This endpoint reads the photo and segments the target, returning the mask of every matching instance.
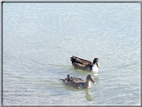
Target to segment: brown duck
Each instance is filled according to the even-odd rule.
[[[63,79],[59,79],[62,80],[64,84],[78,89],[91,88],[91,84],[90,81],[94,83],[95,85],[96,83],[91,75],[89,75],[86,77],[86,81],[80,78],[72,77],[67,74],[67,78]]]
[[[75,67],[73,68],[80,69],[88,71],[96,71],[96,73],[99,69],[100,68],[99,63],[99,59],[98,58],[94,58],[93,63],[91,61],[87,60],[74,56],[70,57],[70,59],[72,63],[72,65]]]

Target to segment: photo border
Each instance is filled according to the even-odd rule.
[[[5,106],[3,103],[3,3],[139,3],[140,5],[140,58],[141,58],[141,54],[142,50],[141,51],[142,42],[141,44],[142,38],[142,29],[141,31],[142,23],[142,1],[135,1],[131,0],[127,1],[105,1],[107,0],[103,1],[105,0],[101,1],[57,1],[59,0],[55,1],[32,1],[34,0],[30,1],[9,1],[3,0],[5,1],[1,1],[1,107],[18,107],[16,106],[20,107],[18,106],[23,107],[40,107],[38,106],[42,107],[57,106],[69,106],[67,105],[55,105],[57,104],[50,105],[44,106],[46,105],[35,105],[37,106],[33,105],[28,106],[26,105],[27,106],[19,105],[11,105]],[[142,84],[141,83],[141,76],[142,62],[141,64],[142,60],[142,59],[140,59],[140,105],[141,107],[141,95],[142,97],[141,88]],[[121,105],[111,104],[106,104],[105,106],[101,104],[96,106],[101,106],[103,107],[108,106],[112,107],[113,106],[121,106]],[[139,105],[128,105],[130,106],[139,106]],[[88,106],[92,106],[92,105],[84,105],[85,107]],[[122,105],[123,106],[129,106],[127,105]],[[73,106],[75,105],[70,105]],[[79,106],[81,105],[76,105]],[[93,107],[94,106],[96,105],[93,105]]]

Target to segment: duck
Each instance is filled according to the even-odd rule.
[[[79,69],[87,71],[98,72],[98,71],[100,67],[99,63],[99,59],[98,58],[94,58],[93,62],[92,62],[88,60],[83,59],[75,56],[71,56],[70,59],[72,63],[72,65],[73,65],[75,69]]]
[[[93,76],[89,75],[86,77],[86,81],[80,78],[73,77],[67,74],[67,78],[63,79],[60,79],[65,85],[70,86],[77,89],[84,89],[91,88],[91,84],[90,81],[95,84],[96,84],[96,83],[93,78]]]

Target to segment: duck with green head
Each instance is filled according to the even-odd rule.
[[[73,64],[74,68],[79,69],[86,70],[84,71],[89,71],[98,72],[99,68],[100,68],[99,63],[99,59],[98,58],[94,58],[93,63],[91,61],[80,58],[75,56],[71,56],[70,59],[72,63],[72,66]]]

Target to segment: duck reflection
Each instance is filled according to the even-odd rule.
[[[80,89],[76,89],[72,87],[68,87],[64,85],[64,87],[66,90],[75,91],[84,91],[85,97],[87,101],[91,101],[95,99],[94,97],[93,99],[90,93],[91,88],[79,90]]]
[[[93,99],[90,93],[90,89],[85,89],[85,97],[88,101],[92,101]]]

